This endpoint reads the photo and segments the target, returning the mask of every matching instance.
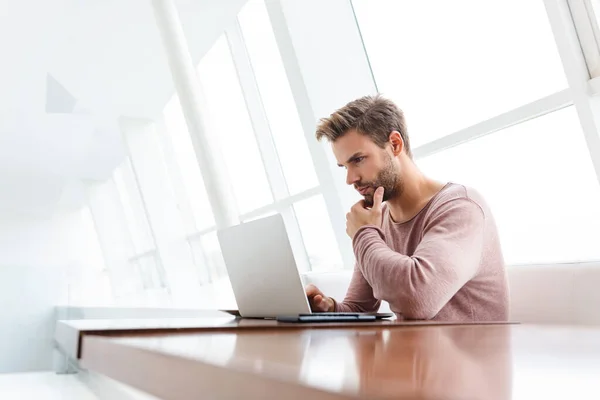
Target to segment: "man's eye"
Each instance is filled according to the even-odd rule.
[[[357,164],[364,160],[364,157],[359,157],[355,158],[354,162],[356,163],[354,164]]]

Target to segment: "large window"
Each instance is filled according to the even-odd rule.
[[[422,159],[418,163],[426,174],[439,179],[455,181],[471,186],[483,194],[489,203],[496,220],[502,240],[504,254],[508,263],[546,263],[600,259],[600,249],[597,238],[600,231],[600,188],[597,181],[574,107],[569,107],[469,142]]]
[[[207,138],[223,159],[227,182],[216,182],[231,188],[235,197],[236,213],[241,223],[275,213],[281,213],[284,217],[290,240],[301,271],[325,271],[343,268],[339,247],[335,239],[306,141],[264,4],[253,0],[242,9],[238,27],[225,31],[202,59],[197,69],[204,108],[200,110],[206,122]],[[175,94],[166,106],[163,115],[163,154],[183,226],[182,239],[187,243],[196,272],[198,289],[203,292],[231,292],[226,270],[216,234],[214,212],[208,200],[207,191],[214,189],[205,185],[198,160],[179,100]],[[149,283],[155,282],[157,277],[150,275]],[[173,267],[165,264],[167,270]]]
[[[288,189],[292,195],[317,185],[317,179],[305,139],[290,86],[277,45],[269,17],[263,0],[250,0],[241,11],[238,17],[241,30],[259,89],[262,103],[269,122],[270,130],[276,146],[283,171],[285,175]]]
[[[152,235],[147,217],[147,211],[138,188],[137,180],[132,167],[130,158],[127,158],[114,172],[113,177],[125,218],[126,225],[133,243],[133,251],[132,256],[145,253],[154,249],[155,245]]]
[[[567,84],[542,0],[523,1],[517,0],[490,2],[473,0],[439,1],[353,0],[356,15],[373,72],[379,91],[396,101],[405,112],[413,146],[418,146],[566,88]]]
[[[239,212],[243,214],[256,209],[269,203],[273,200],[261,158],[235,68],[225,36],[221,36],[199,64],[198,71],[202,91],[206,98],[209,135],[217,139],[218,148],[223,155],[228,174],[229,183],[233,189],[237,202]]]
[[[325,204],[319,188],[314,166],[307,144],[294,99],[264,1],[260,0],[250,0],[238,15],[239,29],[228,31],[229,38],[234,41],[238,36],[243,42],[243,49],[238,50],[238,68],[248,68],[252,74],[252,82],[242,82],[248,98],[249,92],[256,91],[254,99],[259,100],[263,110],[258,111],[269,123],[256,133],[259,137],[267,135],[274,144],[275,150],[270,158],[267,153],[269,148],[263,147],[263,159],[268,160],[277,160],[277,162],[266,162],[266,169],[270,171],[272,188],[277,200],[272,207],[261,210],[261,214],[275,210],[293,218],[285,218],[291,241],[302,238],[302,243],[291,244],[299,247],[303,244],[310,269],[314,271],[336,270],[343,267],[339,246],[336,241]],[[277,182],[277,176],[284,176],[284,182]]]
[[[178,97],[174,96],[167,105],[164,112],[165,129],[164,134],[164,146],[165,158],[176,197],[177,207],[183,226],[180,239],[185,242],[195,268],[196,282],[199,292],[215,285],[225,285],[226,290],[230,290],[220,248],[216,236],[215,220],[208,197],[206,188]],[[238,160],[230,157],[228,167],[235,166],[235,162],[242,163],[237,166],[243,169],[244,157]],[[238,205],[244,201],[243,193],[238,189]]]
[[[468,185],[479,191],[487,200],[496,219],[506,260],[508,264],[580,261],[600,258],[596,237],[600,227],[600,188],[578,111],[572,93],[566,90],[569,86],[544,1],[525,1],[483,2],[472,0],[453,2],[435,2],[435,13],[430,2],[377,1],[351,0],[378,90],[396,102],[405,111],[411,142],[420,168],[431,178]]]
[[[136,176],[131,164],[131,160],[128,156],[120,166],[115,169],[111,178],[106,182],[90,184],[89,189],[89,213],[84,214],[84,223],[88,226],[93,225],[97,233],[108,275],[111,279],[112,293],[114,297],[114,304],[132,306],[155,304],[161,304],[165,297],[167,284],[162,263],[156,250],[155,240],[147,218],[147,208],[142,198]]]
[[[67,273],[71,283],[68,288],[68,304],[74,304],[84,306],[105,306],[113,303],[113,297],[111,281],[105,258],[103,253],[95,223],[89,205],[74,214],[75,219],[81,228],[69,244],[71,247],[72,261],[69,265]]]
[[[201,173],[178,97],[174,96],[166,106],[164,112],[165,126],[168,138],[165,142],[165,152],[172,182],[177,196],[178,206],[182,213],[186,234],[192,234],[204,230],[214,225],[214,219],[206,192],[203,178]]]

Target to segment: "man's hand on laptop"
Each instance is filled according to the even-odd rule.
[[[312,312],[333,312],[335,307],[335,303],[331,298],[324,295],[316,286],[312,284],[308,284],[305,288],[306,293]]]

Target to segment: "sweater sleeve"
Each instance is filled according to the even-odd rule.
[[[398,306],[406,319],[432,319],[464,284],[468,282],[478,271],[483,245],[484,215],[480,206],[467,198],[458,198],[446,202],[437,207],[425,227],[422,238],[413,255],[409,256],[398,253],[388,247],[382,230],[374,226],[364,226],[354,235],[353,246],[362,276],[380,298]]]
[[[375,312],[379,309],[381,301],[374,298],[372,289],[368,282],[365,280],[359,267],[355,264],[353,275],[344,300],[340,303],[336,303],[335,312]]]

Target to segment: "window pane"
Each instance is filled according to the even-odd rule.
[[[600,190],[580,127],[574,106],[564,109],[506,129],[428,157],[418,162],[424,172],[435,179],[448,180],[472,186],[486,197],[496,218],[507,263],[540,263],[600,259],[600,247],[597,242],[600,229]]]
[[[341,269],[343,265],[341,257],[327,211],[325,203],[321,194],[299,202],[294,205],[294,209],[302,235],[311,266],[311,271],[323,271]]]
[[[205,235],[203,235],[201,239],[206,258],[207,265],[211,271],[214,280],[218,280],[222,278],[227,278],[228,276],[217,235],[216,232],[212,232]]]
[[[144,204],[138,187],[136,178],[129,158],[114,171],[113,177],[120,197],[126,220],[132,239],[135,249],[136,255],[145,252],[154,248],[154,243],[147,217]]]
[[[290,193],[295,194],[318,185],[316,175],[291,90],[264,2],[260,0],[250,0],[244,7],[238,17],[246,45],[256,78],[265,111],[270,124],[271,132],[280,160]]]
[[[71,244],[73,248],[73,259],[74,263],[69,263],[68,267],[69,289],[68,287],[69,295],[68,304],[74,306],[105,306],[111,304],[112,300],[112,293],[111,286],[94,221],[89,205],[80,210],[81,222],[81,228],[76,238],[73,238]]]
[[[229,280],[227,272],[216,232],[214,231],[207,234],[190,238],[188,241],[192,250],[195,264],[198,270],[201,298],[200,305],[204,307],[226,309],[233,309],[237,307],[231,284]]]
[[[170,139],[175,160],[178,168],[174,184],[186,226],[186,232],[190,234],[207,228],[215,224],[214,218],[207,195],[201,172],[196,157],[185,119],[182,111],[178,96],[174,96],[165,107],[164,114],[166,128]],[[181,187],[177,183],[179,178],[183,184],[183,190],[177,190]],[[193,220],[188,217],[191,212]]]
[[[82,223],[82,233],[79,239],[82,241],[80,249],[82,259],[85,259],[85,267],[86,271],[102,272],[106,270],[106,266],[94,220],[90,207],[86,205],[80,212]]]
[[[189,239],[195,263],[198,269],[200,278],[200,284],[202,285],[217,281],[222,278],[228,279],[227,271],[225,267],[225,263],[221,251],[216,232],[211,232],[201,236],[197,236]]]
[[[151,253],[143,256],[133,262],[137,267],[141,277],[142,285],[145,290],[166,288],[165,274],[160,260],[155,253]]]
[[[244,219],[242,219],[241,223],[245,223],[268,217],[277,214],[277,211],[275,210],[271,210],[255,216]]]
[[[119,263],[125,262],[136,254],[126,222],[126,218],[117,188],[113,179],[102,182],[94,182],[89,184],[89,199],[90,209],[93,214],[95,227],[98,234],[98,238],[104,251],[105,262],[107,269],[113,270],[120,270]]]
[[[405,111],[412,144],[416,146],[464,128],[566,88],[567,84],[544,7],[543,1],[510,0],[493,2],[473,0],[441,1],[353,0],[354,8],[379,91],[393,100]]]
[[[220,147],[237,202],[239,212],[244,213],[256,209],[273,201],[272,195],[247,109],[227,42],[224,36],[221,37],[201,61],[198,68],[199,77],[202,88],[207,100],[210,117],[209,121],[212,136],[218,139]]]
[[[211,281],[210,269],[207,267],[203,249],[202,250],[201,239],[199,236],[187,239],[192,252],[194,263],[196,267],[198,272],[198,276],[199,284],[202,286],[210,283]]]

